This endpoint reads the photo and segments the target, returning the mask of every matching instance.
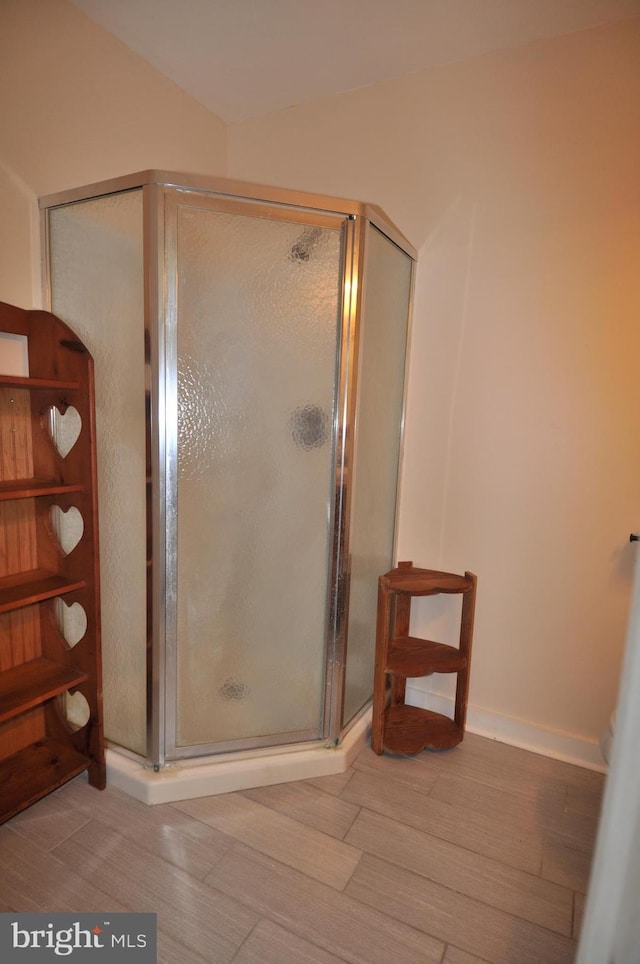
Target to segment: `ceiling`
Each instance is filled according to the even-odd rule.
[[[468,59],[493,51],[640,15],[640,0],[71,0],[80,10],[117,37],[227,123],[231,123],[411,73],[430,66]]]

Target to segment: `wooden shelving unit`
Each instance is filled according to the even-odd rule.
[[[462,575],[414,567],[411,562],[400,562],[397,568],[379,577],[378,608],[371,746],[380,755],[384,749],[403,754],[415,754],[424,749],[447,749],[462,741],[465,727],[477,579],[470,571]],[[409,636],[411,599],[416,596],[436,595],[440,593],[463,594],[459,647]],[[405,703],[406,679],[427,676],[433,673],[457,673],[457,682],[454,718]]]
[[[91,785],[102,789],[106,783],[103,733],[93,363],[91,356],[69,327],[49,312],[23,310],[0,302],[0,332],[27,337],[29,377],[0,374],[0,824],[86,769]],[[66,553],[59,544],[52,518],[55,507],[65,513],[74,506],[82,516],[82,532],[75,547]],[[66,455],[61,454],[54,439],[52,413],[55,408],[63,418],[71,406],[77,411],[81,425],[79,435]],[[86,632],[74,646],[68,644],[59,621],[58,599],[70,606],[78,602],[86,615]],[[85,720],[66,709],[79,692],[85,698]]]

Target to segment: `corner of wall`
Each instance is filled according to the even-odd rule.
[[[32,190],[0,159],[0,203],[3,213],[2,226],[0,230],[0,300],[26,308],[42,307],[40,268],[40,232],[37,199]]]

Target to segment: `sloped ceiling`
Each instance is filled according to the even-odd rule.
[[[640,15],[640,0],[72,0],[76,7],[113,34],[225,121],[230,123],[418,71],[426,67],[472,58],[489,52]]]

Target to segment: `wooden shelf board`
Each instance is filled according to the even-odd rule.
[[[56,663],[44,657],[40,657],[5,671],[0,676],[0,723],[65,691],[87,680],[89,676],[84,672]]]
[[[12,387],[25,389],[46,390],[70,390],[74,391],[79,390],[80,386],[79,382],[75,380],[59,380],[34,377],[12,376],[4,374],[0,374],[0,387]]]
[[[54,740],[45,739],[32,744],[0,762],[0,786],[2,790],[0,797],[0,823],[5,821],[88,768],[90,761],[70,746]]]
[[[414,637],[407,636],[392,639],[389,648],[385,670],[390,673],[410,678],[426,676],[435,673],[457,673],[467,666],[467,658],[455,647]]]
[[[32,479],[20,479],[0,482],[0,501],[70,493],[84,491],[84,483],[65,483],[60,481],[37,479]]]
[[[469,592],[473,585],[472,580],[462,575],[455,574],[433,570],[422,570],[414,567],[410,568],[399,567],[387,573],[383,578],[390,591],[408,593],[416,596],[443,593],[462,593]]]
[[[417,707],[400,704],[386,708],[385,712],[383,744],[386,749],[396,753],[411,754],[417,753],[424,749],[448,749],[462,741],[463,733],[453,720],[441,714]]]
[[[0,613],[24,607],[46,599],[62,595],[85,587],[86,583],[84,579],[74,579],[39,569],[35,569],[25,572],[0,578]]]

